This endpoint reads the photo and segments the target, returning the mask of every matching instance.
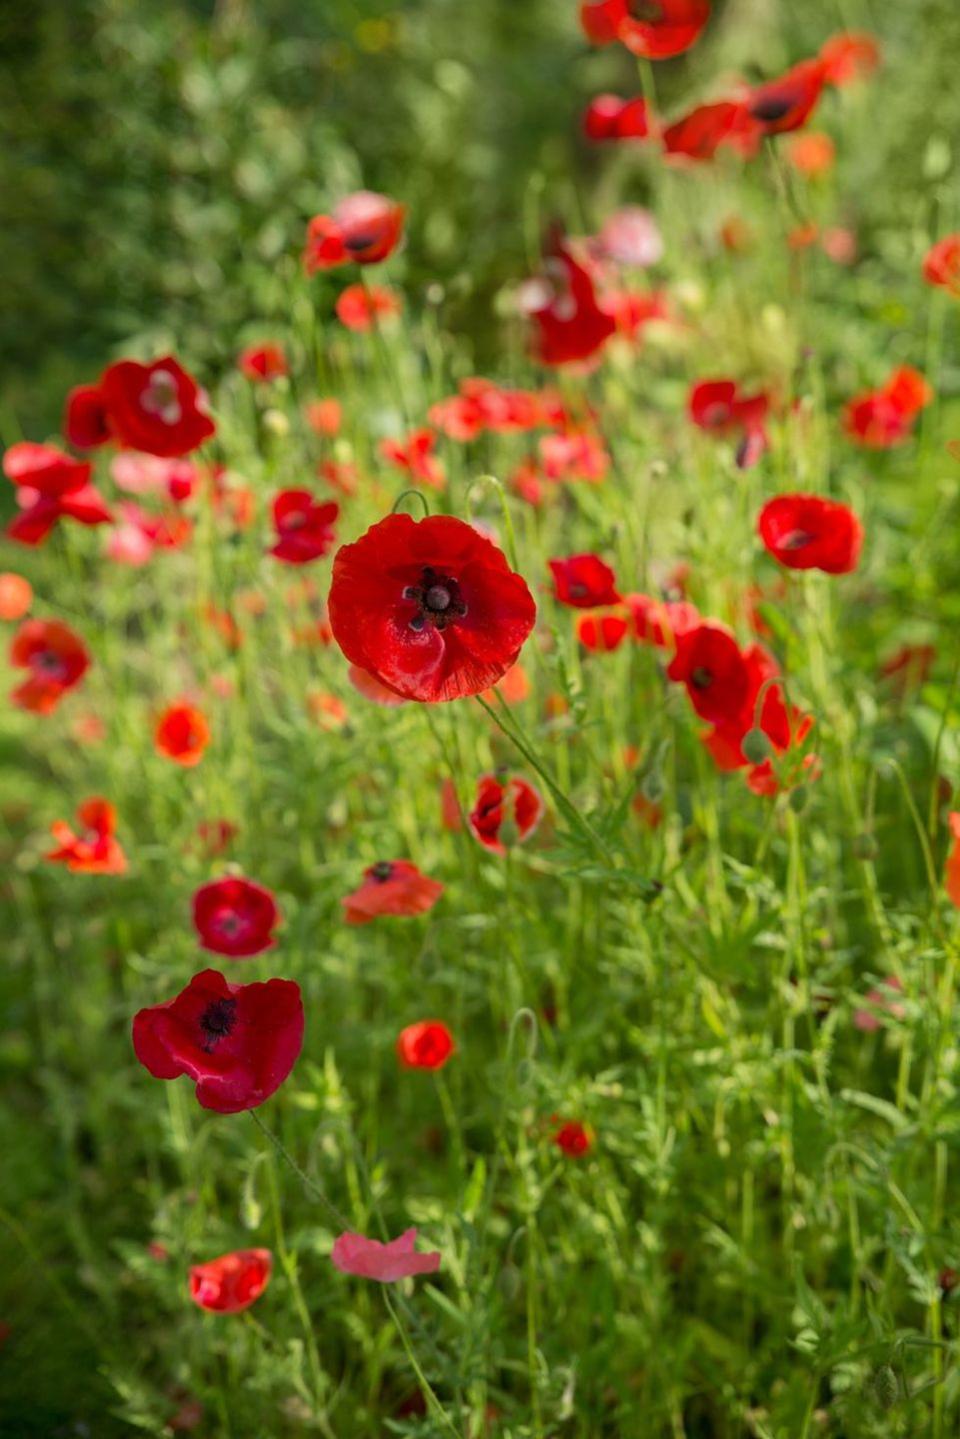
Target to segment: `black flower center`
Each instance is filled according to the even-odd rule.
[[[789,551],[795,551],[803,548],[812,542],[814,537],[808,532],[797,529],[786,534],[781,542],[782,548]]]
[[[236,999],[222,998],[211,1002],[201,1014],[199,1023],[204,1036],[203,1047],[205,1051],[211,1052],[219,1041],[231,1033],[236,1022]]]
[[[431,567],[424,567],[421,573],[419,585],[407,585],[403,591],[403,599],[417,603],[417,609],[409,621],[410,628],[416,632],[422,631],[428,622],[441,631],[467,614],[467,606],[462,599],[459,585],[456,580],[440,573]]]
[[[696,689],[702,691],[708,689],[713,681],[713,675],[711,671],[703,666],[696,666],[692,672],[691,677],[691,682]]]
[[[770,123],[780,120],[788,114],[795,102],[794,96],[772,96],[755,101],[750,107],[750,113],[751,117],[761,122]]]
[[[393,865],[389,862],[381,861],[372,866],[370,872],[371,877],[378,883],[383,883],[389,881],[392,876],[393,870]]]

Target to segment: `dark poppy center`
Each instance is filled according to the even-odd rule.
[[[655,23],[663,19],[663,6],[655,0],[628,0],[627,9],[629,16],[633,19],[649,23]]]
[[[389,881],[392,876],[393,870],[393,865],[389,862],[381,861],[372,866],[370,871],[370,875],[376,882],[381,883]]]
[[[715,401],[706,406],[703,412],[703,423],[709,427],[715,427],[725,424],[731,416],[731,406],[724,401]]]
[[[200,1028],[204,1035],[204,1049],[211,1051],[219,1041],[231,1033],[236,1021],[236,1000],[228,998],[221,998],[211,1002],[200,1016]]]
[[[59,680],[66,678],[66,666],[61,656],[54,652],[45,650],[38,653],[34,656],[34,667],[47,678]]]
[[[755,101],[750,107],[750,113],[753,118],[762,122],[771,123],[779,120],[785,117],[793,107],[794,101],[793,97],[785,96],[772,96]]]
[[[698,690],[703,691],[709,688],[713,681],[713,675],[711,671],[703,666],[696,666],[692,672],[691,677],[691,684]]]
[[[419,585],[407,585],[403,591],[403,599],[415,602],[417,609],[409,621],[410,628],[416,632],[422,631],[428,622],[441,631],[467,614],[467,604],[463,601],[457,580],[442,574],[429,566],[422,569]]]
[[[803,548],[812,542],[814,538],[810,533],[799,529],[796,529],[785,535],[781,542],[781,548],[790,551],[795,551]]]
[[[358,254],[374,246],[380,238],[376,233],[371,231],[345,236],[344,241],[344,247],[349,253]]]

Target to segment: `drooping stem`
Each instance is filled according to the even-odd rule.
[[[322,1204],[341,1230],[349,1230],[351,1224],[335,1207],[318,1184],[309,1177],[292,1156],[279,1138],[262,1120],[254,1108],[248,1111],[256,1125],[268,1139],[281,1157],[299,1178],[306,1189]]]

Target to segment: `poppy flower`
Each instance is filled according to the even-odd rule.
[[[947,289],[952,295],[960,297],[960,233],[953,233],[942,238],[929,249],[924,259],[922,272],[924,280],[931,285]]]
[[[669,678],[685,684],[693,708],[700,717],[717,723],[738,716],[747,697],[749,678],[746,664],[734,637],[726,627],[711,621],[706,621],[677,637],[676,653],[667,671]]]
[[[348,196],[338,204],[331,216],[317,215],[309,222],[303,260],[305,272],[309,275],[350,262],[365,265],[377,263],[387,258],[401,241],[406,207],[380,194],[367,191],[360,191]]]
[[[238,356],[237,365],[243,375],[253,382],[267,381],[289,374],[289,367],[283,349],[278,343],[267,342],[259,345],[252,345],[243,349]]]
[[[620,597],[617,590],[615,572],[598,555],[586,553],[547,561],[553,576],[555,598],[561,603],[575,608],[588,609],[617,604]]]
[[[596,142],[619,141],[648,138],[654,131],[646,100],[642,97],[626,100],[612,94],[600,94],[590,101],[583,115],[583,130],[588,139]]]
[[[65,406],[63,433],[68,442],[76,448],[84,450],[98,447],[110,441],[111,432],[103,394],[99,385],[84,384],[73,388],[68,394]]]
[[[880,63],[880,46],[873,35],[862,32],[841,32],[829,38],[820,49],[819,58],[823,67],[825,83],[839,87],[870,75]]]
[[[769,397],[763,390],[750,395],[742,391],[736,382],[728,379],[699,381],[690,388],[687,402],[689,418],[698,428],[720,435],[726,435],[741,429],[752,429],[762,424],[769,410]]]
[[[229,875],[203,885],[195,892],[192,902],[193,921],[202,947],[210,952],[236,959],[252,957],[274,947],[276,942],[273,932],[280,918],[275,899],[268,889],[244,877]]]
[[[801,493],[775,497],[762,508],[758,521],[758,532],[766,548],[780,564],[792,569],[818,569],[830,574],[847,574],[856,568],[863,540],[863,530],[859,520],[846,505],[817,495]]]
[[[14,572],[1,572],[0,577],[0,621],[11,621],[19,619],[29,610],[33,600],[33,588],[25,577]]]
[[[575,258],[567,246],[560,242],[546,262],[545,275],[525,286],[521,296],[522,306],[536,326],[535,353],[540,362],[550,367],[586,361],[593,358],[616,330],[615,319],[600,305],[593,281],[588,272]]]
[[[544,477],[553,481],[582,480],[598,484],[606,475],[610,466],[610,457],[600,436],[593,430],[569,430],[562,433],[552,433],[542,436],[537,444]]]
[[[948,819],[950,831],[952,838],[952,846],[946,862],[945,875],[945,886],[946,892],[952,904],[960,909],[960,813],[954,811],[949,814]]]
[[[148,454],[163,457],[181,457],[195,450],[215,433],[216,428],[206,409],[206,398],[196,382],[171,355],[145,365],[129,359],[111,364],[101,375],[98,387],[111,438],[123,445]]]
[[[664,129],[661,138],[667,158],[703,162],[711,161],[721,147],[736,148],[749,156],[758,144],[759,128],[751,118],[744,102],[721,101],[696,107]]]
[[[65,864],[70,873],[120,874],[126,871],[127,865],[125,856],[115,836],[116,814],[115,807],[103,798],[91,798],[79,806],[77,813],[82,832],[76,835],[65,820],[53,823],[52,832],[58,847],[45,856],[48,861]]]
[[[66,693],[80,682],[91,662],[89,653],[82,639],[63,622],[55,620],[27,619],[18,629],[11,643],[10,665],[28,670],[28,678],[10,693],[11,703],[40,715],[52,712]]]
[[[286,563],[300,565],[316,560],[326,554],[334,542],[333,525],[339,513],[339,506],[334,502],[319,503],[307,490],[283,490],[274,500],[272,510],[277,540],[268,553]]]
[[[629,610],[621,609],[577,615],[576,632],[578,641],[588,652],[612,652],[619,648],[630,632],[631,623]]]
[[[331,1252],[331,1261],[340,1272],[386,1283],[392,1283],[404,1278],[437,1272],[441,1262],[440,1252],[415,1253],[416,1228],[410,1228],[395,1240],[384,1243],[350,1232],[343,1233],[336,1239]]]
[[[293,981],[278,978],[247,984],[229,984],[220,972],[210,969],[197,973],[173,1000],[138,1011],[132,1025],[133,1048],[139,1061],[155,1078],[171,1080],[185,1074],[196,1082],[196,1098],[203,1108],[226,1114],[256,1108],[271,1096],[289,1075],[303,1046],[304,1015],[300,986]]]
[[[112,516],[102,497],[90,481],[90,463],[78,461],[51,445],[20,442],[10,447],[3,456],[3,471],[16,487],[16,500],[21,512],[7,526],[7,535],[17,542],[33,546],[39,544],[61,518],[72,518],[84,525],[93,526],[109,522]]]
[[[442,1068],[454,1054],[456,1047],[450,1031],[443,1022],[436,1020],[424,1020],[405,1027],[398,1036],[396,1046],[399,1059],[404,1067],[434,1070]]]
[[[678,637],[699,625],[701,617],[695,606],[687,601],[661,601],[644,594],[634,593],[624,596],[624,602],[630,612],[635,638],[640,642],[649,643],[658,648],[674,650]]]
[[[368,924],[381,915],[408,916],[422,914],[433,908],[443,892],[444,885],[422,874],[414,864],[405,860],[378,862],[365,870],[363,882],[358,889],[341,900],[345,922],[354,925]]]
[[[579,13],[581,25],[588,40],[595,45],[606,45],[616,42],[619,23],[626,13],[627,0],[581,0]]]
[[[536,607],[524,579],[512,571],[501,551],[466,522],[451,516],[433,516],[418,521],[405,514],[394,514],[373,525],[358,541],[340,548],[335,557],[328,606],[331,629],[346,658],[404,697],[424,702],[448,701],[482,692],[502,676],[516,660],[535,623]]]
[[[184,767],[193,767],[199,763],[210,740],[210,730],[206,718],[200,710],[188,703],[177,703],[167,708],[158,719],[154,735],[155,748],[159,754]]]
[[[381,321],[399,315],[402,303],[396,293],[383,286],[363,285],[350,285],[342,291],[336,302],[335,311],[338,318],[345,327],[356,332],[369,332]]]
[[[812,177],[827,173],[834,166],[836,155],[836,147],[830,136],[822,132],[809,132],[792,135],[787,145],[787,158],[794,169],[801,173]]]
[[[319,435],[329,438],[335,437],[340,431],[342,420],[342,407],[340,401],[334,398],[323,398],[308,403],[305,408],[305,416],[310,427]]]
[[[398,707],[408,702],[404,698],[386,686],[375,676],[351,663],[348,667],[348,679],[355,690],[366,699],[383,707]]]
[[[507,853],[505,825],[512,831],[511,843],[522,843],[535,832],[545,812],[544,802],[538,791],[527,781],[519,777],[502,777],[498,774],[485,774],[479,779],[474,807],[468,817],[470,828],[479,842],[490,851],[502,855]]]
[[[257,1300],[264,1291],[271,1277],[272,1255],[268,1249],[256,1248],[235,1251],[190,1268],[189,1280],[190,1296],[201,1308],[218,1313],[237,1313],[246,1309]]]
[[[921,373],[910,366],[900,366],[892,372],[886,383],[879,390],[866,392],[850,400],[843,410],[843,427],[849,439],[867,448],[888,448],[904,442],[909,436],[919,413],[931,400],[933,391]]]
[[[577,1121],[569,1120],[561,1123],[551,1136],[553,1142],[568,1158],[582,1158],[593,1148],[594,1140],[592,1132],[588,1127]]]
[[[436,443],[436,435],[428,428],[414,429],[404,440],[384,439],[380,445],[380,452],[383,458],[397,468],[404,471],[415,481],[436,489],[442,489],[446,479],[443,467],[433,453]]]
[[[617,39],[635,55],[653,60],[671,58],[688,50],[696,41],[710,17],[710,0],[614,0],[614,7],[623,11],[616,30]]]
[[[181,457],[165,458],[124,449],[112,457],[109,473],[119,489],[137,496],[157,493],[179,504],[188,500],[194,492],[199,478],[197,466],[191,460]]]
[[[664,242],[654,216],[645,207],[623,206],[608,217],[595,240],[596,250],[605,258],[613,260],[619,264],[646,268],[655,264],[663,257]],[[665,307],[661,296],[650,296],[659,302],[658,317],[665,317]]]
[[[796,130],[806,122],[821,97],[825,81],[824,65],[819,58],[800,62],[779,78],[761,85],[752,90],[746,102],[747,113],[766,137]]]

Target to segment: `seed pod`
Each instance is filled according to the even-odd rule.
[[[754,727],[749,730],[742,741],[741,748],[743,755],[751,764],[758,765],[771,758],[774,753],[774,748],[766,734],[759,728]]]

